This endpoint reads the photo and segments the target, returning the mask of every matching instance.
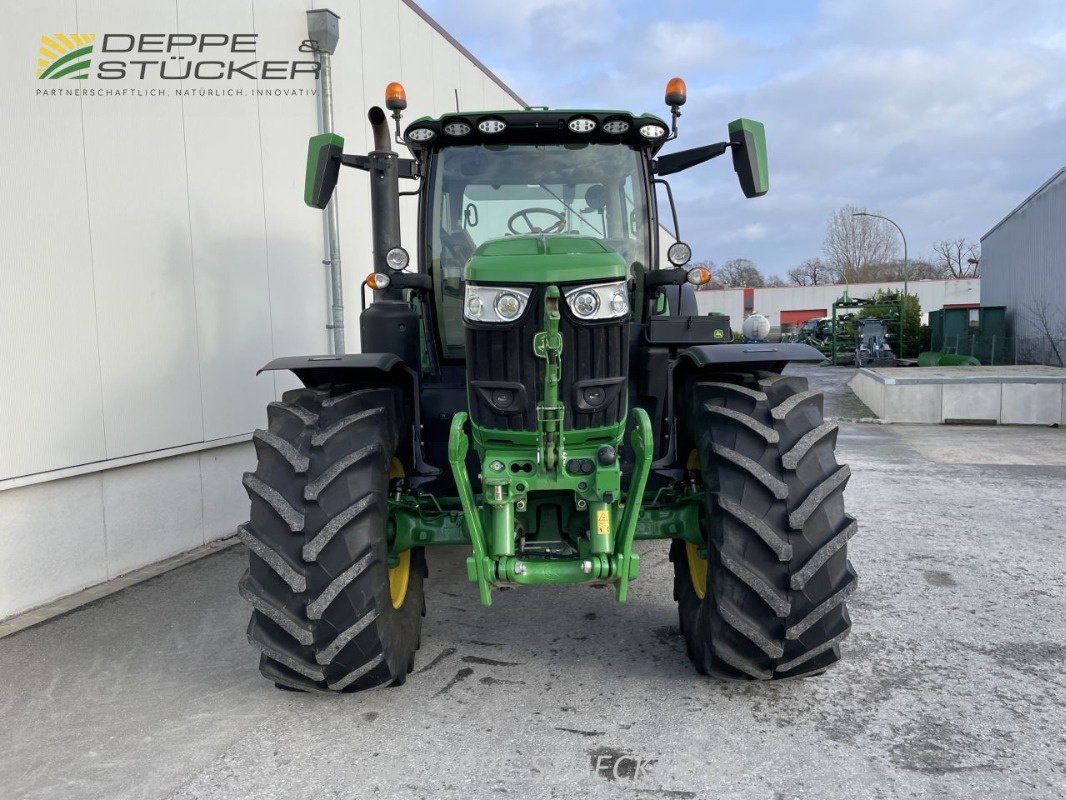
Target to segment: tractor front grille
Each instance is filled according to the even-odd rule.
[[[468,394],[472,421],[483,428],[510,431],[533,431],[537,428],[536,406],[543,394],[545,361],[533,355],[533,336],[543,328],[543,287],[536,287],[522,319],[509,325],[466,324]],[[628,320],[589,323],[573,318],[565,302],[560,302],[560,329],[563,339],[560,398],[565,408],[564,429],[580,429],[612,425],[622,421],[626,416],[629,349]]]

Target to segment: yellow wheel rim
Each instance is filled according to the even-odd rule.
[[[695,544],[686,541],[686,557],[691,581],[695,592],[700,599],[705,598],[708,574],[708,561],[700,556],[698,548]],[[698,452],[693,448],[687,459],[686,468],[690,470],[700,470],[700,462]]]
[[[708,573],[708,561],[700,557],[697,546],[690,542],[686,542],[686,552],[690,578],[695,592],[701,600],[705,597]]]
[[[391,601],[394,608],[398,609],[403,605],[409,585],[410,571],[410,551],[404,551],[399,556],[399,562],[395,568],[389,568],[388,572]]]
[[[392,605],[397,610],[403,605],[408,589],[410,577],[410,551],[404,551],[399,556],[399,561],[397,566],[388,569],[389,586]],[[403,466],[399,459],[393,458],[390,464],[389,476],[390,480],[404,477],[405,473]]]

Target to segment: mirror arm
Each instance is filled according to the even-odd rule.
[[[365,171],[370,171],[370,160],[368,156],[360,155],[353,155],[343,154],[340,159],[340,163],[344,166],[353,167]]]
[[[644,277],[644,285],[648,289],[671,285],[677,286],[685,284],[687,280],[687,270],[681,267],[672,267],[670,268],[660,269],[647,272]]]
[[[707,145],[662,156],[653,162],[653,173],[660,175],[668,175],[682,171],[722,155],[732,143],[726,142],[720,142],[711,145]]]
[[[419,165],[416,160],[400,158],[397,162],[398,177],[409,179],[416,179],[420,177]],[[367,171],[371,169],[370,157],[363,155],[353,155],[345,154],[340,157],[341,165]]]

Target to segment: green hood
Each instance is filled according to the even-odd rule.
[[[538,235],[506,237],[491,240],[478,247],[466,268],[465,280],[483,284],[506,283],[542,283],[559,284],[615,280],[627,277],[627,265],[618,253],[595,238],[569,235]]]

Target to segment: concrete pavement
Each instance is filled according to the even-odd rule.
[[[623,606],[605,589],[530,587],[495,594],[494,606],[483,609],[465,575],[461,549],[430,552],[429,606],[417,668],[405,687],[333,698],[280,692],[260,677],[244,632],[248,611],[235,590],[246,559],[241,549],[227,550],[0,641],[0,798],[408,798],[553,797],[844,798],[1051,798],[1066,795],[1066,465],[1066,431],[886,426],[842,423],[838,455],[852,467],[848,509],[861,521],[850,555],[860,574],[860,590],[850,604],[854,627],[841,664],[819,678],[775,685],[710,683],[693,672],[678,634],[665,543],[642,545],[642,573]],[[968,444],[975,435],[999,437],[994,459]],[[849,371],[808,372],[833,392]],[[840,396],[832,409],[853,403]]]

